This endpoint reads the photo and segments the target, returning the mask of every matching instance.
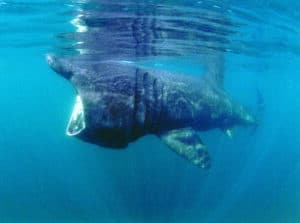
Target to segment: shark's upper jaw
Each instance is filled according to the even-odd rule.
[[[48,64],[56,73],[65,78],[68,80],[73,76],[74,66],[70,61],[63,59],[57,58],[56,56],[49,54],[46,55],[46,60]]]
[[[77,135],[85,129],[86,127],[85,117],[83,104],[80,95],[77,95],[74,107],[70,118],[67,126],[66,133],[69,136],[73,136]]]

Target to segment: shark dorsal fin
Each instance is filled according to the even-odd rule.
[[[205,70],[204,77],[208,82],[220,88],[223,88],[224,74],[224,57],[223,52],[218,52],[215,50],[208,50],[206,54],[204,56],[203,63],[204,61],[204,66]]]

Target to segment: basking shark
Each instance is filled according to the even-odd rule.
[[[47,62],[54,71],[68,80],[75,87],[77,95],[75,105],[66,130],[67,135],[75,136],[87,142],[110,148],[125,148],[130,143],[147,134],[155,135],[172,150],[192,163],[202,168],[209,168],[211,163],[207,148],[199,136],[197,132],[218,128],[230,135],[232,127],[239,125],[246,126],[255,124],[256,120],[243,106],[237,103],[228,96],[223,87],[224,72],[223,65],[223,54],[214,50],[208,50],[205,73],[199,76],[190,76],[142,66],[135,63],[124,62],[127,56],[131,59],[138,54],[149,52],[146,44],[140,44],[144,41],[149,42],[149,38],[136,34],[144,30],[148,30],[145,35],[154,32],[155,25],[144,20],[140,28],[133,26],[128,26],[132,35],[131,43],[135,43],[132,51],[126,51],[125,58],[120,60],[120,54],[113,50],[106,57],[93,55],[83,60],[78,60],[74,57],[59,57],[51,54],[47,55]],[[136,24],[138,20],[134,19],[123,21],[115,19],[107,29],[102,21],[100,30],[104,35],[91,35],[87,32],[84,40],[90,50],[101,46],[108,49],[113,49],[115,34],[122,24],[126,25],[131,22]],[[102,44],[96,44],[95,36],[102,39]],[[138,17],[142,17],[139,12]]]

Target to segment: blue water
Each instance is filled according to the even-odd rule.
[[[0,93],[1,97],[0,124],[0,222],[160,222],[251,223],[255,222],[296,223],[300,221],[300,142],[299,131],[300,89],[299,85],[300,55],[300,4],[296,1],[252,1],[241,3],[237,1],[225,1],[230,17],[234,24],[229,35],[230,43],[223,48],[226,52],[225,87],[231,96],[254,111],[256,107],[256,90],[260,90],[264,100],[264,109],[257,131],[235,127],[233,139],[229,139],[220,131],[216,130],[199,133],[208,146],[213,161],[211,170],[202,170],[191,165],[185,160],[173,153],[154,136],[147,136],[130,145],[125,151],[104,149],[64,135],[65,129],[75,98],[74,88],[65,80],[51,71],[45,61],[45,55],[50,52],[65,54],[78,51],[78,47],[74,47],[72,38],[66,40],[66,34],[76,32],[75,28],[70,22],[76,15],[77,9],[84,6],[87,1],[0,0]],[[145,61],[151,66],[197,75],[198,64],[196,54],[187,47],[183,59],[176,57],[151,58],[153,62]],[[165,5],[177,5],[183,10],[188,10],[192,3],[211,9],[219,10],[218,1],[191,1],[185,6],[183,1],[163,1]]]

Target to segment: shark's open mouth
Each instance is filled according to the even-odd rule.
[[[78,135],[81,131],[85,129],[86,126],[84,114],[84,110],[82,100],[80,96],[78,95],[77,95],[75,104],[73,109],[72,114],[69,121],[67,126],[66,133],[67,135],[72,136]]]

